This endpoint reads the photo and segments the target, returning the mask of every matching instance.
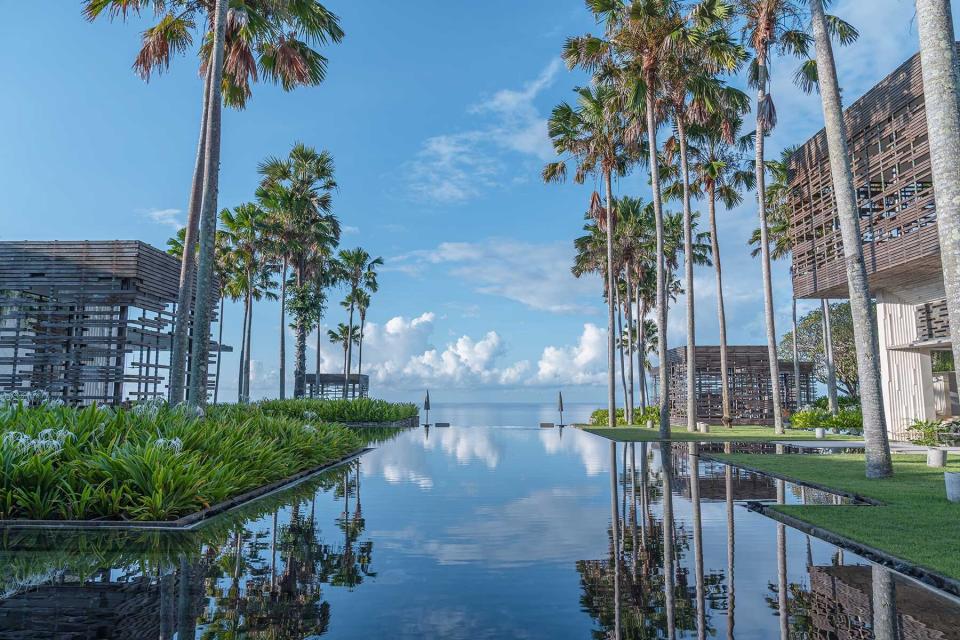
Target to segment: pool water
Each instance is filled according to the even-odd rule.
[[[455,427],[406,430],[358,459],[293,488],[217,518],[191,533],[6,531],[0,545],[0,638],[443,638],[960,638],[960,605],[956,600],[745,508],[748,501],[839,504],[837,497],[702,460],[685,445],[618,444],[576,429]]]

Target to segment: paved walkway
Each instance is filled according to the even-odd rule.
[[[780,444],[803,449],[816,449],[820,450],[825,449],[835,450],[850,449],[863,449],[865,445],[864,441],[860,440],[853,441],[823,440],[804,440],[800,441],[792,440],[784,440],[782,441],[777,441],[773,444]],[[925,454],[929,448],[925,446],[902,442],[890,442],[891,453]],[[946,447],[947,451],[953,454],[960,454],[960,447]]]

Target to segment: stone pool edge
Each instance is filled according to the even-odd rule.
[[[800,531],[852,552],[871,561],[889,568],[925,585],[945,592],[956,598],[960,598],[960,580],[946,576],[938,572],[921,566],[879,549],[856,541],[777,510],[775,506],[756,501],[746,501],[747,508]],[[699,455],[703,459],[741,469],[776,479],[860,501],[862,506],[886,506],[883,502],[816,483],[801,481],[782,474],[764,471],[746,465],[733,463],[704,454]]]
[[[267,496],[289,489],[318,475],[347,463],[373,450],[373,447],[364,447],[346,455],[313,468],[304,470],[285,478],[251,490],[177,519],[162,521],[84,520],[32,520],[26,519],[4,520],[0,519],[0,530],[27,529],[119,530],[139,531],[156,530],[179,532],[190,531],[204,524],[214,517],[247,505]]]

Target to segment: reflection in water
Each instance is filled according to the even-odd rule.
[[[706,571],[702,484],[711,480],[717,464],[700,462],[696,444],[676,445],[665,456],[658,449],[650,453],[659,460],[660,474],[649,472],[647,445],[642,444],[639,470],[633,445],[625,454],[625,473],[617,474],[616,447],[611,443],[611,516],[609,561],[578,561],[584,607],[599,625],[593,637],[623,640],[654,638],[708,638],[719,634],[713,618],[725,617],[726,638],[736,638],[736,562],[736,516],[735,507],[738,479],[746,493],[773,493],[778,503],[785,504],[791,494],[806,500],[810,491],[772,478],[759,482],[732,467],[723,466],[721,473],[725,489],[722,497],[726,534],[725,570]],[[845,565],[843,551],[833,548],[829,564],[815,565],[813,546],[828,546],[803,535],[803,573],[798,581],[790,578],[797,573],[789,558],[789,538],[802,536],[775,522],[776,582],[769,583],[764,598],[771,625],[757,619],[758,609],[752,603],[742,604],[752,617],[744,637],[778,637],[785,639],[850,638],[883,640],[960,638],[960,612],[955,603],[878,565]],[[690,495],[689,515],[675,521],[675,496]],[[819,493],[812,498],[817,503],[833,501]],[[625,525],[632,528],[632,536],[622,533]],[[622,497],[630,502],[624,506],[617,507]],[[689,585],[691,563],[693,584]],[[766,628],[770,635],[757,631]]]
[[[831,504],[835,497],[705,460],[697,448],[641,443],[622,446],[576,429],[452,429],[408,430],[354,462],[210,522],[196,533],[4,532],[0,537],[0,640],[52,638],[206,639],[403,638],[567,638],[646,639],[757,638],[890,640],[958,638],[960,618],[956,604],[894,574],[739,506],[743,499]]]

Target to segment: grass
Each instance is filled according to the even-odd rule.
[[[128,410],[103,407],[72,408],[45,401],[9,397],[0,399],[0,519],[71,520],[173,520],[219,502],[344,457],[365,447],[368,434],[328,422],[296,416],[296,411],[237,405],[209,407],[205,414],[189,407],[170,408],[161,403],[145,403]],[[406,412],[406,408],[370,401],[356,412],[366,415],[393,415],[391,411]],[[336,411],[345,416],[351,411],[338,403]]]
[[[893,456],[894,477],[880,480],[869,480],[864,477],[864,458],[863,454],[825,455],[771,455],[725,454],[710,456],[717,459],[802,481],[815,483],[881,501],[883,506],[859,506],[779,505],[773,508],[783,513],[954,579],[960,578],[960,505],[947,502],[942,469],[927,467],[925,456],[901,454]],[[946,470],[960,472],[960,461],[951,461]]]
[[[270,414],[292,418],[331,423],[394,422],[418,415],[418,409],[416,405],[408,403],[392,403],[377,399],[362,398],[353,400],[335,400],[301,399],[263,401],[258,405],[262,410]]]
[[[773,427],[761,426],[736,426],[729,428],[712,426],[710,433],[692,433],[687,431],[685,426],[672,426],[669,440],[680,441],[694,441],[703,442],[707,441],[728,442],[762,442],[786,440],[815,440],[815,432],[806,430],[786,429],[783,435],[775,435]],[[606,438],[620,442],[656,441],[660,439],[659,430],[642,427],[618,427],[614,428],[586,426],[584,430]],[[826,439],[839,441],[860,440],[860,436],[838,435],[828,434]]]

